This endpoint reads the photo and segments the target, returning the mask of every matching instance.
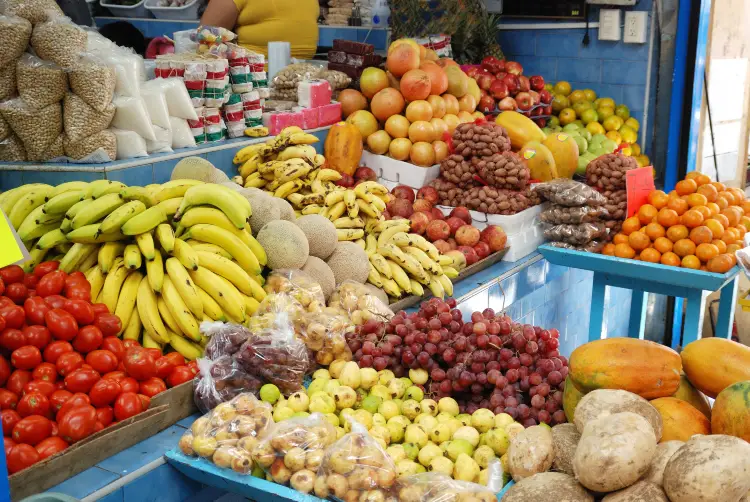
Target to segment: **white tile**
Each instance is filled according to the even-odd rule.
[[[738,152],[742,141],[741,135],[742,129],[742,121],[733,121],[719,124],[714,123],[713,129],[714,133],[714,140],[717,154],[722,154],[734,152]],[[713,146],[710,129],[707,120],[703,136],[703,152],[704,158],[713,154]]]
[[[746,87],[748,60],[743,58],[741,59],[712,59],[711,63],[708,87],[712,116],[714,123],[741,119],[744,111],[742,105]]]

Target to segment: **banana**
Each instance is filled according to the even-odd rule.
[[[89,183],[85,194],[83,198],[88,199],[92,199],[95,192],[101,191],[110,186],[113,181],[105,179],[100,179]]]
[[[97,187],[91,195],[91,198],[96,199],[103,197],[105,195],[112,193],[118,193],[127,186],[122,183],[115,181],[111,181],[107,186],[101,185],[103,186]]]
[[[401,290],[395,280],[391,279],[383,279],[383,290],[390,296],[394,298],[399,298],[402,294]]]
[[[384,277],[391,280],[392,276],[389,265],[387,264],[387,260],[381,255],[377,253],[374,253],[369,256],[369,260],[371,264],[381,275],[386,276]]]
[[[231,318],[239,322],[243,322],[245,318],[244,304],[241,295],[234,285],[222,277],[203,267],[199,267],[198,270],[189,272],[190,276],[197,285],[204,290],[217,302],[224,312]]]
[[[455,267],[454,259],[451,257],[447,255],[443,255],[441,254],[437,260],[438,264],[442,266],[443,267],[449,267],[451,266]]]
[[[195,341],[201,341],[201,336],[198,322],[191,311],[185,303],[169,277],[164,278],[163,297],[166,304],[175,321],[184,335]],[[202,314],[197,319],[202,319]]]
[[[149,261],[153,260],[155,255],[155,247],[152,234],[150,233],[144,233],[135,236],[136,242],[140,250],[142,255]]]
[[[341,179],[341,173],[333,169],[325,168],[320,170],[316,179],[323,181],[337,181]]]
[[[406,259],[405,254],[396,245],[392,244],[386,244],[377,247],[377,253],[381,255],[386,258],[390,258],[398,263],[403,263]]]
[[[168,218],[164,210],[160,205],[156,205],[149,208],[127,220],[122,226],[121,229],[122,233],[126,235],[135,235],[149,232],[155,228],[160,224],[166,222]]]
[[[195,250],[182,239],[175,239],[172,255],[179,260],[179,261],[187,270],[196,270],[199,265],[199,258]]]
[[[386,230],[394,226],[405,224],[410,224],[410,220],[403,218],[396,218],[391,220],[378,220],[376,224],[373,229],[373,232],[377,233],[381,233]]]
[[[349,190],[336,190],[326,195],[325,200],[325,205],[330,207],[344,200],[345,193]]]
[[[171,226],[167,223],[163,223],[158,225],[155,231],[155,234],[163,250],[169,254],[171,254],[174,249],[174,245],[175,237],[174,232]]]
[[[146,332],[153,338],[162,343],[166,343],[170,341],[169,335],[158,311],[157,298],[146,277],[144,277],[139,286],[137,296],[137,307],[140,319]]]
[[[240,167],[239,170],[240,175],[243,179],[254,173],[258,173],[258,167],[262,160],[261,156],[257,152],[250,156]]]
[[[317,153],[314,147],[307,145],[302,145],[298,146],[291,146],[286,148],[278,154],[278,161],[284,161],[292,159],[312,159]]]
[[[119,295],[123,285],[130,271],[124,267],[122,258],[117,257],[114,263],[112,271],[107,275],[99,298],[100,302],[105,304],[108,308],[110,312],[114,312],[117,305]]]
[[[427,271],[434,275],[443,275],[443,271],[442,267],[428,256],[425,252],[418,248],[410,246],[402,248],[405,252],[415,257],[422,267]]]
[[[167,306],[166,302],[163,296],[157,298],[157,307],[160,315],[166,327],[170,330],[180,335],[183,334],[179,326],[171,312]]]
[[[123,257],[125,268],[129,270],[136,270],[140,268],[142,264],[142,256],[137,244],[128,244],[124,250]]]
[[[23,263],[24,272],[29,273],[33,272],[34,268],[44,260],[44,258],[48,252],[48,250],[44,249],[45,250],[34,247],[29,252],[30,260]]]
[[[362,250],[365,250],[366,246],[366,243],[364,239],[362,238],[360,238],[354,241]]]
[[[382,231],[378,237],[378,247],[380,247],[391,242],[396,234],[408,232],[410,227],[409,223],[403,223],[401,224],[392,226]]]
[[[21,224],[32,211],[45,203],[45,198],[52,188],[47,186],[34,189],[27,192],[14,204],[7,215],[10,222],[14,229],[18,229]]]
[[[125,201],[137,200],[141,202],[148,208],[156,204],[153,197],[148,189],[144,187],[131,186],[119,191]]]
[[[393,236],[393,242],[400,247],[412,246],[422,250],[434,261],[438,261],[441,255],[437,248],[423,237],[417,234],[404,232],[403,234],[399,233]]]
[[[43,209],[46,214],[64,214],[74,205],[81,201],[81,197],[84,193],[80,190],[63,192],[53,197],[48,197],[47,202],[43,205]]]
[[[3,193],[3,198],[0,207],[5,214],[9,216],[12,210],[23,197],[31,192],[43,189],[46,189],[47,197],[54,191],[52,186],[44,184],[27,184]]]
[[[233,159],[233,164],[241,164],[247,161],[252,155],[257,153],[260,154],[260,151],[267,145],[260,143],[262,144],[255,144],[244,147],[239,150],[235,155]]]
[[[389,192],[387,188],[379,183],[372,181],[364,181],[356,186],[361,190],[359,191],[370,192],[377,195],[387,195]]]
[[[459,272],[454,268],[449,266],[443,266],[442,268],[444,273],[449,279],[453,279],[458,277],[459,276]]]
[[[108,233],[121,230],[119,229],[131,219],[147,210],[146,205],[142,202],[137,200],[133,200],[125,203],[110,213],[101,223],[101,231],[104,233]]]
[[[154,200],[157,204],[169,199],[184,197],[185,194],[190,187],[203,184],[203,182],[195,179],[179,179],[175,180],[172,180],[161,185],[161,189],[154,194]]]
[[[154,255],[154,259],[150,260],[147,260],[146,265],[147,278],[151,287],[155,293],[161,293],[164,280],[164,267],[161,253],[159,250],[155,250]]]
[[[406,253],[404,256],[404,261],[399,263],[400,266],[410,274],[410,275],[421,283],[427,285],[430,278],[430,274],[424,270],[424,269],[415,257]]]
[[[115,315],[119,317],[122,323],[122,327],[118,333],[118,336],[122,334],[129,322],[132,314],[135,310],[138,289],[143,276],[138,270],[128,273],[119,293],[114,311]]]
[[[387,260],[389,267],[390,267],[393,280],[397,283],[400,289],[408,293],[411,293],[411,284],[410,279],[405,270],[395,262],[391,260]]]
[[[197,359],[203,355],[203,349],[195,344],[181,337],[175,333],[171,333],[169,336],[169,344],[186,359],[190,361]]]
[[[376,252],[377,246],[377,239],[372,233],[367,233],[365,240],[366,243],[365,250],[369,257]]]
[[[60,224],[60,228],[61,232],[66,233],[71,231],[72,229],[72,224],[71,220],[66,217],[67,218],[64,218]]]
[[[266,180],[260,178],[257,178],[253,179],[249,179],[244,183],[244,187],[247,188],[261,188],[265,187],[266,183]]]
[[[347,212],[349,217],[354,218],[358,216],[359,212],[359,207],[356,201],[357,197],[355,191],[347,190],[344,194],[344,200],[346,207]]]
[[[67,182],[56,186],[52,189],[48,195],[48,201],[57,196],[64,193],[73,191],[76,192],[81,192],[81,197],[88,190],[89,182],[74,181],[72,182]]]
[[[138,314],[138,308],[134,309],[126,326],[121,337],[125,340],[140,340],[143,329],[139,313]]]
[[[104,273],[99,265],[95,265],[97,266],[92,267],[86,275],[86,279],[87,279],[91,286],[91,292],[90,292],[92,301],[97,299],[103,287],[105,277]]]
[[[352,241],[360,239],[364,237],[364,229],[336,229],[339,242],[340,241]]]
[[[82,261],[80,263],[77,267],[79,271],[85,271],[90,269],[97,264],[98,254],[98,248],[89,253],[87,257]]]
[[[257,310],[259,306],[259,302],[254,298],[244,295],[242,295],[245,302],[245,311],[248,317],[252,316]]]
[[[374,266],[370,262],[370,270],[368,276],[368,282],[379,288],[383,287],[382,279],[380,274]]]
[[[321,181],[319,177],[311,182],[310,188],[313,193],[319,194],[325,196],[333,192],[334,186],[331,182]]]
[[[193,314],[195,318],[200,319],[203,315],[203,305],[196,286],[190,277],[187,270],[184,266],[177,258],[171,257],[166,260],[165,265],[167,274],[173,286],[189,309]]]
[[[77,265],[83,261],[89,254],[97,249],[97,246],[93,244],[76,243],[67,251],[60,262],[59,269],[67,273],[71,273],[77,269]]]
[[[125,201],[119,193],[111,193],[94,200],[78,211],[72,221],[72,228],[75,229],[97,222],[125,203]]]
[[[287,160],[283,169],[279,169],[276,173],[276,177],[279,183],[286,183],[290,181],[293,181],[308,175],[314,167],[311,164],[299,158],[292,158],[294,159]]]
[[[306,206],[302,209],[301,213],[302,215],[315,214],[322,214],[323,209],[324,210],[323,206],[321,206],[316,204],[313,204]]]
[[[93,199],[82,199],[69,208],[65,213],[65,219],[72,220],[76,215],[90,204],[93,203]]]
[[[346,209],[346,205],[343,200],[338,202],[332,206],[329,206],[328,211],[327,218],[332,221],[333,221],[341,217],[345,213]]]
[[[194,240],[189,240],[185,242],[187,242],[191,247],[197,251],[204,251],[210,253],[216,254],[223,257],[231,260],[233,256],[219,246]]]
[[[258,258],[252,252],[248,253],[248,249],[240,239],[231,233],[215,225],[199,224],[191,227],[183,237],[185,239],[193,238],[200,241],[217,244],[230,253],[243,269],[251,276],[260,274],[261,268]]]
[[[184,198],[178,197],[176,198],[168,199],[156,205],[161,208],[167,216],[168,218],[173,217],[176,212],[180,206],[183,199]]]
[[[228,231],[241,238],[242,230],[238,229],[226,215],[218,208],[202,206],[203,207],[194,207],[188,210],[182,217],[177,228],[177,234],[180,235],[184,229],[197,224],[209,224],[218,226]],[[249,224],[246,226],[249,228]]]
[[[242,229],[247,225],[247,220],[252,214],[252,210],[249,202],[244,196],[225,186],[214,184],[202,184],[191,187],[186,191],[181,204],[174,216],[174,220],[179,221],[184,213],[193,206],[204,205],[210,205],[218,208],[227,215],[227,216],[237,228]]]
[[[266,294],[262,287],[245,272],[238,264],[233,261],[212,253],[204,252],[198,252],[201,266],[226,279],[236,286],[239,291],[245,295],[250,296],[261,302],[265,298]]]
[[[164,344],[159,343],[158,341],[153,338],[147,333],[143,333],[142,340],[142,344],[144,348],[153,348],[157,349],[162,350]]]
[[[114,260],[122,254],[126,245],[122,242],[110,242],[104,244],[99,248],[98,255],[98,264],[104,274],[107,274],[113,268]],[[91,298],[95,298],[93,294]]]
[[[42,237],[50,232],[57,230],[59,231],[59,222],[53,223],[35,225],[31,228],[27,228],[22,231],[24,225],[19,229],[17,233],[19,237],[22,241],[29,241],[37,239]],[[37,248],[42,249],[38,247],[38,245]]]
[[[262,126],[253,126],[245,129],[244,133],[246,136],[255,138],[268,136],[269,132],[269,128]]]
[[[363,199],[357,199],[357,203],[361,212],[367,216],[375,218],[379,217],[382,212],[373,207],[373,205],[369,204]]]
[[[449,278],[444,274],[434,276],[441,284],[447,296],[453,296],[453,284]]]
[[[202,303],[204,315],[215,321],[219,321],[226,322],[226,317],[217,302],[207,293],[201,288],[197,288],[198,293]]]
[[[310,145],[319,142],[319,139],[315,136],[311,134],[302,132],[292,133],[289,137],[289,142],[293,145]]]
[[[284,198],[302,188],[302,183],[298,180],[293,180],[282,183],[273,193],[274,197]]]
[[[87,225],[71,231],[66,236],[69,241],[79,243],[93,244],[117,241],[127,237],[118,231],[106,234],[100,232],[100,224],[95,223]]]
[[[433,296],[437,298],[441,298],[441,299],[445,297],[445,291],[441,282],[433,276],[427,285],[431,292]]]
[[[424,296],[424,289],[422,285],[417,281],[413,279],[410,280],[413,295],[420,297]]]

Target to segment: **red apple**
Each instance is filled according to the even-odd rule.
[[[507,84],[503,80],[497,79],[492,82],[489,91],[490,94],[494,99],[499,100],[509,96],[509,90]]]
[[[389,220],[391,219],[391,215],[389,211],[386,209],[380,214],[382,215],[384,220]]]
[[[431,208],[431,213],[433,217],[433,219],[440,220],[444,220],[445,218],[444,214],[443,213],[439,208],[435,207]]]
[[[481,241],[476,244],[473,247],[477,255],[480,260],[485,258],[491,254],[491,250],[488,244]]]
[[[437,240],[443,239],[444,240],[450,238],[450,228],[447,223],[443,220],[432,220],[428,225],[425,234],[429,240],[433,242]]]
[[[542,107],[536,107],[538,108],[534,108],[531,112],[531,116],[534,117],[538,117],[543,115],[544,113],[544,108]]]
[[[355,171],[354,176],[355,180],[377,181],[378,177],[374,170],[365,166],[361,166]]]
[[[487,56],[482,60],[481,64],[482,68],[494,73],[495,72],[499,71],[500,64],[500,60],[493,56]]]
[[[513,61],[507,61],[505,65],[505,71],[512,74],[517,75],[522,75],[523,72],[523,68],[521,64],[517,62]]]
[[[506,97],[498,102],[497,106],[499,110],[504,111],[515,111],[518,107],[517,103],[515,99],[511,97]]]
[[[499,72],[495,74],[495,77],[500,80],[502,80],[507,74],[507,72],[503,71],[499,71]]]
[[[519,80],[517,76],[509,73],[504,76],[502,80],[506,85],[508,89],[510,95],[514,95],[519,89]]]
[[[542,91],[544,88],[545,82],[543,77],[539,75],[534,75],[529,78],[531,89],[535,90],[536,91]]]
[[[526,92],[527,92],[531,89],[530,84],[528,77],[522,75],[518,77],[519,81],[519,91]]]
[[[456,230],[455,234],[455,238],[459,246],[474,246],[480,239],[480,232],[477,228],[470,225],[464,225]]]
[[[478,85],[481,90],[489,91],[493,82],[496,81],[494,77],[490,75],[479,75],[476,80]]]
[[[416,196],[417,199],[425,199],[431,202],[433,205],[438,203],[440,198],[438,193],[435,188],[430,186],[426,186],[419,189]]]
[[[441,254],[445,254],[453,249],[451,248],[450,244],[447,241],[440,239],[438,240],[433,242],[433,244],[438,250]]]
[[[540,104],[541,102],[540,98],[540,94],[535,91],[532,90],[528,91],[532,98],[532,103],[534,106]]]
[[[387,209],[392,216],[395,217],[409,218],[414,212],[412,205],[409,201],[405,199],[395,198],[386,205]]]
[[[489,245],[492,252],[498,251],[504,248],[507,242],[507,236],[504,230],[500,226],[490,225],[483,229],[480,236],[481,240]]]
[[[414,212],[409,218],[411,225],[411,229],[410,231],[421,235],[424,234],[427,227],[430,222],[430,217],[426,213],[422,212]]]
[[[456,250],[458,246],[454,238],[450,237],[452,238],[447,239],[447,241],[452,250]]]
[[[410,187],[405,185],[398,185],[391,190],[391,194],[395,196],[396,198],[400,199],[404,199],[412,203],[414,202],[415,198],[415,194],[414,190]]]
[[[531,95],[527,92],[519,92],[515,97],[517,104],[519,109],[526,111],[531,109],[532,105],[532,99]]]
[[[472,78],[476,77],[480,71],[480,68],[473,66],[472,66],[465,72],[468,77]]]
[[[535,118],[534,121],[540,128],[544,128],[547,124],[547,119],[545,118]]]
[[[548,116],[552,114],[552,106],[550,105],[543,107],[543,114]]]
[[[499,60],[498,66],[499,70],[500,71],[505,72],[506,70],[506,60],[504,59]]]
[[[465,221],[460,218],[453,216],[446,219],[446,221],[450,228],[451,235],[454,236],[457,230],[462,226],[466,225]]]
[[[494,111],[496,106],[495,102],[495,98],[489,95],[485,95],[480,98],[477,108],[477,110],[481,112],[486,114]]]
[[[462,206],[458,206],[453,209],[450,214],[451,217],[456,217],[460,219],[466,223],[464,224],[472,224],[472,218],[470,212],[466,207]]]
[[[341,178],[335,182],[336,185],[348,188],[350,188],[354,186],[355,182],[354,178],[350,175],[343,173],[341,173]]]
[[[415,212],[425,212],[429,213],[432,209],[433,205],[429,200],[423,199],[417,199],[413,204],[413,208]]]
[[[552,104],[551,103],[553,98],[551,93],[548,90],[544,89],[540,91],[539,90],[540,102],[546,105]]]
[[[476,252],[473,247],[465,246],[460,246],[456,249],[463,253],[466,259],[467,265],[468,266],[472,265],[477,262],[479,258]]]

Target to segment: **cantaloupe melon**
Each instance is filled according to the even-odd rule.
[[[545,182],[559,177],[554,157],[549,149],[541,143],[537,141],[529,141],[518,153],[526,163],[530,171],[532,179]]]
[[[549,135],[543,142],[543,145],[547,147],[551,152],[555,160],[557,171],[560,177],[572,178],[577,169],[579,153],[577,144],[571,136],[565,133],[557,133]]]

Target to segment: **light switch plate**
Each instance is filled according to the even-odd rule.
[[[625,13],[624,31],[623,38],[624,43],[643,44],[647,42],[647,33],[648,13],[645,11],[629,11]]]
[[[608,41],[619,41],[621,37],[621,11],[618,9],[600,9],[599,22],[598,39]]]

